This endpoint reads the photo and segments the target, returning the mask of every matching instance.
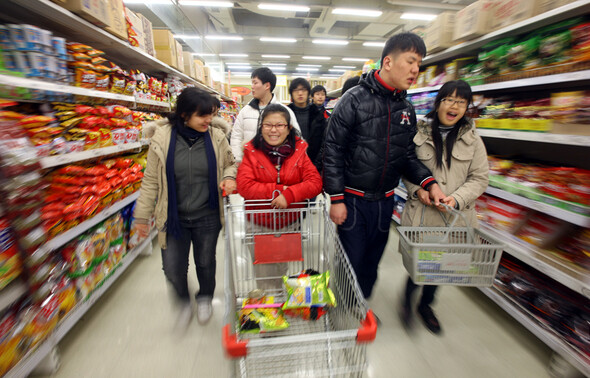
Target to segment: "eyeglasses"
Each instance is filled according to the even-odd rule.
[[[457,105],[460,107],[464,107],[467,106],[467,101],[463,100],[458,100],[451,98],[444,98],[440,101],[443,102],[444,102],[450,106]]]
[[[262,126],[263,129],[267,130],[271,130],[273,127],[280,131],[284,130],[288,125],[286,124],[274,124],[263,123]]]

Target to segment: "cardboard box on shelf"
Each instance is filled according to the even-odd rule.
[[[188,52],[183,52],[184,73],[192,78],[196,78],[196,72],[195,65],[194,61],[192,57],[192,53]]]
[[[143,23],[140,17],[139,17],[133,12],[127,8],[125,8],[126,20],[127,22],[128,40],[131,45],[145,51],[145,41],[143,29]]]
[[[176,67],[175,66],[178,62],[176,55],[174,50],[169,48],[156,48],[155,52],[156,54],[157,59],[167,64],[172,67]]]
[[[203,66],[204,74],[204,84],[210,87],[213,87],[213,82],[210,70],[210,68],[205,66],[204,68]]]
[[[539,7],[541,0],[498,0],[492,13],[491,26],[492,30],[496,30],[505,27],[509,26],[517,22],[527,19],[536,15],[539,11]]]
[[[128,41],[128,35],[125,17],[125,8],[122,0],[108,0],[109,21],[109,25],[104,29],[107,31],[117,37],[126,41]]]
[[[177,63],[175,67],[179,70],[179,71],[184,72],[184,62],[183,49],[181,44],[177,41],[175,41],[176,54],[177,58]]]
[[[424,41],[426,45],[428,53],[433,53],[445,49],[454,45],[453,38],[453,31],[455,19],[455,12],[443,12],[425,28],[426,29]]]
[[[155,47],[154,43],[153,34],[152,24],[146,17],[139,13],[136,15],[141,19],[142,23],[144,38],[145,50],[149,55],[155,56]]]
[[[540,14],[551,10],[568,4],[573,2],[577,0],[539,0],[538,9],[538,14]]]
[[[205,77],[204,66],[203,62],[197,59],[196,59],[193,61],[195,66],[195,79],[196,79],[201,82],[205,82]]]
[[[456,13],[453,37],[453,41],[469,40],[488,33],[491,31],[491,18],[496,4],[496,0],[478,0],[478,1],[462,9]]]
[[[176,47],[176,41],[174,38],[172,33],[167,29],[153,29],[152,32],[154,44],[155,49],[169,49],[175,51]]]
[[[110,16],[108,8],[108,1],[104,0],[65,0],[58,3],[65,8],[78,15],[88,21],[100,27],[107,27],[110,21]]]

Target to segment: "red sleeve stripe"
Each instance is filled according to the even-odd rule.
[[[420,186],[424,188],[425,187],[432,182],[436,180],[431,176],[425,179],[421,182]]]
[[[344,195],[340,194],[336,195],[331,195],[331,199],[332,201],[336,201],[343,200],[344,199]]]
[[[364,197],[364,192],[350,188],[345,188],[345,192],[348,193],[352,194],[357,196]]]

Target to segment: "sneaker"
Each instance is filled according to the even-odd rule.
[[[212,315],[212,298],[207,297],[205,298],[199,298],[197,301],[197,318],[200,324],[206,324],[210,319]]]
[[[181,331],[185,331],[189,326],[193,316],[193,310],[191,305],[192,304],[189,303],[181,305],[179,312],[177,316],[175,328]]]
[[[399,313],[403,326],[408,329],[411,328],[413,316],[411,306],[408,305],[404,302],[402,305]]]
[[[432,332],[435,334],[439,334],[441,332],[441,328],[437,318],[436,317],[430,306],[426,305],[426,306],[418,306],[418,312],[424,322],[425,326]]]

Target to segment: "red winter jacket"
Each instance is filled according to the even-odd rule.
[[[300,202],[317,196],[322,191],[322,178],[308,156],[306,152],[308,146],[306,142],[297,137],[294,153],[284,161],[280,170],[279,180],[277,180],[278,171],[263,151],[256,149],[249,141],[244,147],[244,154],[242,162],[239,167],[237,177],[237,191],[246,200],[258,200],[265,199],[270,200],[277,197],[278,193],[283,194],[289,205],[295,202]],[[277,226],[270,217],[255,222],[270,227]],[[284,222],[280,222],[280,227],[287,225],[296,219],[284,219]]]

